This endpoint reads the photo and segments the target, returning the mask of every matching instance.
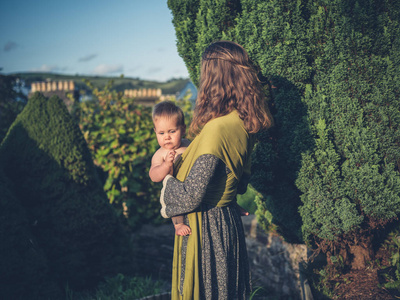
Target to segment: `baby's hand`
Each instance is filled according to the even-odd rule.
[[[165,158],[165,162],[170,164],[172,165],[174,161],[176,151],[175,153],[175,150],[172,150],[168,152]]]

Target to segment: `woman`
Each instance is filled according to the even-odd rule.
[[[238,44],[227,41],[220,41],[211,44],[202,55],[200,83],[193,120],[190,127],[190,134],[197,136],[183,154],[177,166],[176,178],[169,175],[164,179],[160,202],[162,206],[161,213],[163,217],[170,217],[187,213],[185,222],[191,227],[192,235],[175,237],[172,286],[172,299],[245,299],[250,290],[250,279],[245,238],[239,210],[236,203],[236,194],[245,192],[250,174],[250,157],[253,146],[253,134],[271,126],[272,122],[256,72],[245,50]]]

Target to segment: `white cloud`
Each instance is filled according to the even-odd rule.
[[[159,73],[164,69],[161,67],[152,67],[151,69],[150,67],[147,71],[147,74],[152,74]]]
[[[143,65],[137,65],[133,67],[128,70],[128,71],[133,72],[135,72],[141,69],[143,69]]]
[[[65,67],[62,68],[58,66],[54,65],[49,65],[43,64],[40,68],[36,68],[29,70],[32,72],[53,72],[64,71],[68,69]]]
[[[82,57],[77,60],[80,62],[84,62],[89,61],[97,57],[97,54],[89,54],[89,55]]]
[[[9,51],[17,49],[19,46],[18,44],[12,41],[7,42],[4,46],[4,48],[3,48],[5,52],[9,52]]]
[[[98,65],[93,71],[94,74],[99,75],[103,75],[115,73],[123,73],[123,66],[121,65],[112,65],[100,64],[102,65]]]

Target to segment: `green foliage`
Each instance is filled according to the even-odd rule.
[[[171,101],[181,108],[184,114],[186,128],[188,129],[192,120],[193,116],[193,105],[191,101],[190,102],[190,98],[192,95],[191,93],[187,92],[186,95],[183,96],[183,98],[177,100],[173,99],[169,101]]]
[[[198,72],[199,55],[194,43],[189,42],[197,40],[196,27],[195,21],[199,5],[199,0],[168,0],[168,6],[173,13],[173,19],[172,21],[176,29],[177,45],[178,52],[183,59],[186,65],[193,82],[197,85],[196,81],[193,81],[195,79],[197,80]]]
[[[251,183],[263,196],[267,209],[272,215],[272,222],[277,226],[280,233],[288,242],[302,242],[302,235],[300,230],[302,222],[298,210],[300,203],[300,193],[294,182],[301,165],[301,153],[311,149],[313,145],[309,124],[307,118],[307,109],[302,99],[302,93],[306,84],[310,81],[312,70],[308,63],[309,57],[304,3],[300,1],[265,1],[249,0],[242,2],[242,14],[237,19],[237,25],[235,29],[235,39],[244,46],[255,63],[261,70],[260,76],[264,77],[267,94],[275,122],[275,126],[267,132],[258,133],[258,142],[252,157],[254,167],[252,171]],[[272,90],[267,86],[272,84]]]
[[[164,290],[165,282],[153,280],[151,277],[142,278],[144,277],[135,277],[125,276],[122,274],[118,274],[114,277],[106,278],[104,282],[100,283],[96,290],[93,292],[76,293],[67,287],[66,290],[66,300],[90,300],[94,299],[105,300],[110,300],[119,299],[123,300],[140,299],[152,295],[156,295],[162,293]]]
[[[244,46],[253,60],[261,69],[263,75],[270,79],[272,77],[279,77],[291,82],[298,88],[303,89],[305,83],[309,81],[313,70],[309,64],[309,47],[307,37],[307,21],[305,17],[307,13],[306,6],[307,1],[284,1],[274,0],[270,1],[254,0],[242,0],[242,13],[237,19],[237,24],[234,37],[240,44]],[[295,101],[288,101],[295,105]],[[291,91],[284,88],[290,94]]]
[[[385,282],[383,284],[385,288],[399,292],[400,292],[400,236],[400,232],[398,228],[389,234],[386,240],[384,241],[384,245],[390,254],[390,261],[391,267],[387,268],[382,271],[380,275],[384,278]]]
[[[103,277],[115,274],[132,272],[132,253],[130,244],[115,213],[109,203],[98,178],[87,146],[79,128],[70,115],[61,99],[55,96],[48,99],[39,93],[35,93],[11,127],[0,149],[0,163],[1,169],[12,184],[12,190],[18,203],[23,207],[27,220],[28,228],[34,238],[33,243],[37,245],[39,254],[43,252],[51,276],[61,287],[68,283],[74,289],[86,288],[95,285]],[[19,218],[24,218],[21,213]]]
[[[317,275],[319,276],[317,281],[313,284],[315,289],[317,290],[320,295],[319,296],[323,299],[334,299],[335,295],[336,294],[332,291],[335,289],[336,285],[338,282],[333,279],[337,279],[338,273],[335,273],[336,276],[332,276],[331,272],[329,272],[329,267],[325,267],[319,271]]]
[[[273,217],[267,206],[266,201],[263,200],[261,194],[257,194],[259,195],[256,195],[255,202],[257,206],[257,209],[255,213],[257,218],[257,221],[261,228],[266,232],[275,231],[277,230],[277,226],[273,224]]]
[[[95,100],[81,103],[81,112],[80,127],[93,155],[95,164],[104,171],[104,189],[108,196],[109,200],[120,216],[125,216],[130,226],[134,229],[144,223],[161,221],[159,210],[159,194],[161,186],[152,182],[148,175],[152,156],[158,147],[157,141],[154,133],[151,112],[151,108],[135,104],[134,100],[123,97],[122,93],[110,90],[112,82],[103,90],[93,89]]]
[[[254,286],[252,293],[250,295],[249,300],[258,299],[255,297],[264,296],[265,292],[264,293],[264,288],[260,286],[256,286],[255,288]]]
[[[388,43],[395,44],[400,36],[399,19],[390,20],[389,14],[399,14],[399,6],[390,13],[391,3],[381,3],[378,8],[368,1],[362,2],[325,7],[321,7],[315,4],[311,7],[310,27],[314,29],[312,51],[318,55],[314,60],[315,75],[313,79],[313,87],[307,87],[304,100],[307,104],[310,121],[314,124],[317,144],[313,152],[304,155],[297,183],[303,193],[302,197],[303,205],[300,211],[303,219],[303,231],[305,235],[333,241],[340,237],[346,237],[346,243],[356,244],[359,230],[363,230],[364,240],[373,238],[372,231],[382,227],[400,214],[400,177],[398,171],[400,156],[398,145],[400,140],[399,85],[398,81],[400,62],[397,58],[399,52],[380,44],[381,40],[374,38],[383,33]],[[322,129],[320,120],[324,120],[326,128]],[[388,27],[393,35],[384,34]],[[363,20],[361,27],[356,20]],[[382,53],[382,47],[387,48]]]
[[[298,208],[301,202],[299,197],[300,193],[295,184],[297,173],[300,168],[301,158],[301,153],[310,148],[312,144],[311,135],[308,123],[305,117],[306,111],[304,105],[301,101],[300,94],[294,85],[282,78],[274,77],[272,83],[274,87],[272,90],[272,111],[274,115],[275,126],[268,131],[257,134],[258,142],[255,147],[252,158],[253,163],[252,176],[250,181],[254,188],[264,196],[262,198],[266,203],[267,210],[273,215],[272,222],[277,226],[280,233],[288,242],[298,242],[302,241],[301,228],[301,219],[298,212]]]
[[[178,52],[183,59],[187,67],[192,82],[197,86],[199,82],[200,68],[200,61],[201,55],[205,48],[213,41],[219,39],[228,39],[233,35],[231,31],[234,25],[236,16],[240,10],[240,1],[236,0],[232,1],[224,0],[168,0],[168,5],[173,14],[173,21],[176,31]]]
[[[313,155],[309,154],[303,156],[303,164],[296,183],[299,188],[303,193],[301,197],[304,204],[300,210],[303,219],[304,225],[310,227],[303,228],[306,239],[309,232],[313,232],[323,239],[333,240],[336,236],[349,231],[360,225],[364,218],[358,214],[355,203],[351,202],[342,191],[343,182],[338,165],[340,157],[336,152],[334,148],[333,143],[329,141],[325,121],[321,120],[316,126],[316,130],[319,138],[316,141],[316,146]]]
[[[237,203],[242,207],[248,212],[253,215],[256,211],[257,207],[255,200],[257,196],[257,191],[253,190],[255,189],[250,186],[252,185],[248,185],[246,192],[242,195],[237,195]]]
[[[9,128],[15,119],[17,115],[21,112],[25,105],[27,101],[26,96],[20,91],[21,83],[16,77],[10,76],[0,75],[0,144],[5,136]]]

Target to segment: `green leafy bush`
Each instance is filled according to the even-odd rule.
[[[266,232],[276,232],[277,230],[277,226],[272,222],[273,218],[273,216],[269,210],[268,209],[267,205],[267,201],[264,201],[261,195],[262,194],[258,194],[254,200],[257,208],[255,212],[256,218],[257,216],[257,221],[261,228]]]
[[[47,261],[51,278],[63,287],[67,282],[73,289],[87,288],[97,284],[100,279],[119,273],[131,273],[133,269],[131,245],[113,209],[109,204],[96,173],[88,148],[79,128],[70,115],[61,99],[55,96],[48,99],[36,92],[11,127],[0,149],[0,165],[2,170],[12,184],[12,191],[25,212],[29,231],[34,237],[33,241]]]
[[[254,190],[251,186],[252,185],[248,185],[247,189],[245,193],[241,195],[239,193],[237,196],[237,203],[247,211],[251,214],[254,214],[257,208],[257,206],[255,202],[255,200],[257,196],[257,191]]]
[[[161,222],[159,196],[161,185],[152,182],[148,174],[152,156],[158,147],[157,141],[154,133],[151,112],[151,108],[136,104],[133,99],[126,98],[120,93],[110,90],[112,82],[102,90],[94,89],[93,94],[96,99],[81,103],[81,110],[80,127],[91,151],[96,165],[104,172],[104,189],[108,196],[109,200],[120,216],[125,216],[131,228],[136,228],[145,222]]]

